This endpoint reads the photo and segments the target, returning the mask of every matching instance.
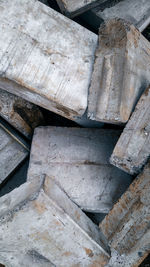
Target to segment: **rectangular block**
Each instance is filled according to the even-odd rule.
[[[105,218],[100,225],[100,228],[104,234],[108,239],[111,247],[112,253],[112,258],[108,266],[114,267],[118,266],[122,267],[126,266],[131,267],[139,266],[140,264],[149,253],[150,251],[150,229],[149,227],[150,217],[150,163],[149,161],[142,173],[136,178],[122,197]],[[115,258],[116,253],[119,255]]]
[[[20,143],[16,141],[11,134],[11,133],[6,132],[6,131],[3,127],[3,126],[0,121],[0,184],[5,181],[5,180],[19,165],[28,155],[29,154],[28,150],[23,147]]]
[[[111,163],[121,169],[131,174],[139,173],[141,169],[147,161],[150,155],[150,87],[148,87],[141,97],[131,117],[119,139],[115,147],[112,155],[110,159]]]
[[[98,228],[66,195],[60,188],[50,177],[46,177],[44,181],[41,177],[37,177],[32,182],[28,182],[6,195],[0,199],[0,259],[2,264],[17,267],[23,266],[44,267],[54,266],[65,267],[83,266],[92,267],[102,267],[109,261],[109,248],[106,240]]]
[[[28,174],[28,180],[40,173],[44,173],[53,178],[75,203],[83,209],[83,210],[95,212],[107,213],[132,181],[132,177],[124,172],[113,166],[109,162],[109,158],[118,139],[121,131],[113,130],[91,129],[52,127],[37,127],[34,133],[32,144]]]
[[[34,128],[41,124],[42,125],[44,121],[44,119],[42,113],[39,108],[35,105],[27,101],[26,101],[20,97],[16,96],[1,89],[0,90],[0,116],[3,118],[14,127],[29,139],[31,138]]]
[[[91,11],[93,15],[95,15],[97,19],[100,22],[115,18],[119,18],[124,19],[135,25],[135,27],[139,29],[139,31],[142,31],[147,27],[150,22],[150,1],[144,0],[123,0],[121,1],[115,0],[111,1],[105,1],[104,6],[103,4],[98,6]]]
[[[92,76],[92,80],[89,93],[89,98],[88,113],[90,119],[115,124],[122,124],[127,122],[140,96],[144,90],[150,84],[150,44],[138,30],[132,25],[120,19],[112,19],[103,24],[100,28],[99,35],[99,45],[97,49],[95,58],[94,69]]]
[[[98,5],[99,4],[103,3],[106,0],[85,0],[87,1],[81,0],[56,0],[62,12],[63,13],[69,17],[74,17],[94,7]]]
[[[0,21],[0,37],[0,87],[11,93],[18,95],[27,100],[70,119],[74,120],[84,114],[87,107],[87,97],[91,76],[95,50],[97,43],[97,36],[91,32],[57,12],[36,0],[7,0],[9,1],[0,0],[0,7],[1,12]]]

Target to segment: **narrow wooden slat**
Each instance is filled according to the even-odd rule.
[[[150,155],[150,87],[148,87],[141,97],[132,115],[116,145],[110,160],[112,164],[131,174],[139,173],[141,169],[147,161]]]
[[[135,267],[140,265],[140,264],[149,253],[150,251],[150,228],[149,230],[150,215],[150,162],[148,162],[143,171],[135,180],[130,186],[129,188],[105,218],[100,225],[100,228],[104,234],[108,239],[111,247],[112,253],[112,258],[110,262],[109,267],[122,266]]]

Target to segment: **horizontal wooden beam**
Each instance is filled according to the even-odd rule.
[[[0,60],[0,87],[29,101],[70,119],[75,120],[83,115],[87,107],[87,97],[92,71],[95,50],[97,43],[97,35],[91,32],[57,12],[36,0],[24,0],[23,2],[19,0],[9,0],[7,1],[0,1],[0,8],[1,12],[0,21]]]
[[[87,1],[81,0],[56,0],[63,14],[65,14],[67,16],[72,18],[82,13],[83,13],[88,10],[95,7],[100,4],[106,1],[107,0],[85,0]]]

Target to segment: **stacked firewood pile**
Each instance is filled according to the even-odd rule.
[[[47,0],[43,1],[33,0],[0,0],[0,187],[0,266],[24,267],[48,267],[52,266],[63,267],[124,267],[149,266],[150,238],[150,80],[150,47],[148,26],[150,22],[150,2],[146,0],[86,0]],[[145,38],[142,32],[146,31]]]

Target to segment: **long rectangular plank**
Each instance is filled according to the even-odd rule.
[[[83,209],[83,210],[95,212],[108,213],[112,206],[125,191],[131,182],[132,181],[132,177],[124,172],[113,166],[109,163],[109,159],[115,145],[119,137],[121,132],[117,130],[88,129],[55,127],[37,127],[34,133],[31,150],[28,174],[28,179],[30,179],[39,173],[45,173],[54,179],[75,203]]]
[[[12,137],[11,132],[10,134],[7,132],[6,131],[0,123],[0,186],[9,176],[21,163],[28,155],[28,150],[24,147]]]
[[[96,51],[94,69],[92,76],[92,80],[89,92],[88,114],[90,119],[115,124],[125,124],[128,120],[139,98],[146,87],[149,86],[150,80],[150,42],[131,24],[120,19],[112,19],[103,24],[100,28],[99,33],[99,44]]]
[[[0,11],[1,9],[0,23],[0,87],[27,100],[70,119],[74,120],[84,114],[87,107],[87,101],[88,89],[90,82],[95,49],[97,44],[97,36],[91,32],[57,12],[36,0],[7,0],[9,1],[0,0]]]
[[[106,1],[106,0],[74,0],[56,0],[62,12],[63,13],[69,17],[73,17],[72,18],[88,10],[97,6],[97,5],[102,3]]]
[[[132,115],[116,145],[110,160],[112,164],[125,171],[131,174],[139,173],[141,169],[147,161],[150,155],[150,87],[148,87],[141,97]]]
[[[96,7],[92,9],[86,14],[82,18],[87,21],[86,22],[91,24],[92,27],[97,29],[100,25],[103,22],[110,19],[116,18],[120,18],[130,22],[130,23],[134,24],[136,28],[138,28],[141,33],[149,24],[150,22],[150,1],[144,0],[123,0],[117,1],[119,0],[114,0],[108,1],[110,0],[105,0],[104,3],[100,4]]]
[[[108,261],[110,257],[107,241],[96,225],[73,203],[71,201],[56,183],[49,177],[42,177],[38,176],[32,182],[28,182],[6,195],[0,199],[0,257],[1,263],[7,266],[19,267],[22,266],[45,267],[57,266],[62,267],[86,266],[89,267],[103,267]]]
[[[110,212],[104,219],[100,225],[100,229],[108,239],[109,241],[112,253],[112,257],[108,266],[109,267],[114,267],[118,266],[122,267],[126,266],[131,267],[139,266],[140,264],[149,253],[150,251],[150,227],[149,229],[150,216],[150,160],[145,167],[142,173],[136,178],[125,193],[120,199]]]

